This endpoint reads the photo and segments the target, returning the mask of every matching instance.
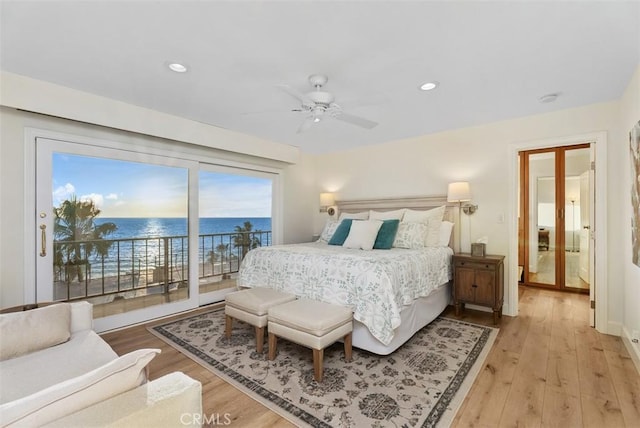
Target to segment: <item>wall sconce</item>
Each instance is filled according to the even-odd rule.
[[[320,212],[327,212],[329,216],[333,216],[335,214],[335,210],[333,206],[335,202],[334,195],[333,193],[320,193]]]
[[[468,203],[471,199],[470,187],[468,182],[456,182],[448,184],[447,202],[458,202],[459,206],[459,210],[463,212],[468,215],[470,215],[476,212],[479,206]],[[468,202],[463,205],[462,202]]]
[[[478,208],[478,205],[474,205],[469,203],[462,205],[462,210],[465,214],[470,215],[476,212]]]

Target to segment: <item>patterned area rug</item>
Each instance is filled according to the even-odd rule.
[[[224,309],[213,311],[153,327],[149,330],[239,389],[299,426],[324,427],[363,427],[448,426],[478,373],[497,334],[497,329],[445,318],[437,318],[391,355],[381,356],[354,348],[352,363],[345,363],[342,343],[337,343],[324,350],[324,381],[318,384],[313,377],[312,351],[282,339],[278,341],[277,355],[274,361],[268,361],[267,339],[262,355],[255,352],[254,327],[234,320],[233,337],[229,340],[224,337]]]

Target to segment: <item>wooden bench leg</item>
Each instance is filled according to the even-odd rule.
[[[323,374],[323,349],[318,350],[313,348],[314,377],[317,382],[322,382]]]
[[[269,333],[268,338],[268,343],[269,349],[268,354],[269,360],[274,360],[276,355],[277,337],[274,333]]]
[[[351,362],[352,358],[352,333],[348,333],[344,338],[344,343],[345,361],[347,362]]]
[[[225,334],[227,339],[229,339],[231,337],[232,329],[232,317],[228,315],[226,315],[225,326]]]
[[[256,325],[255,329],[256,339],[256,349],[258,353],[262,353],[263,351],[264,335],[264,327],[257,327]]]

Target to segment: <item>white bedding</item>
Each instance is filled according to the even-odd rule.
[[[429,295],[435,289],[447,283],[451,278],[451,257],[454,251],[448,247],[431,247],[420,249],[399,249],[365,251],[334,246],[319,242],[305,244],[283,245],[257,248],[248,253],[241,264],[237,284],[241,287],[267,287],[293,293],[298,296],[353,307],[354,318],[366,326],[374,337],[386,346],[393,340],[394,331],[401,323],[400,313],[403,307],[412,303],[415,299]]]

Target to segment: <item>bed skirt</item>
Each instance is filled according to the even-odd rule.
[[[410,305],[404,307],[401,311],[401,325],[395,329],[393,338],[389,345],[384,345],[371,334],[366,326],[358,321],[354,321],[354,326],[352,340],[353,346],[379,355],[387,355],[393,352],[408,340],[419,330],[428,324],[441,314],[451,301],[451,286],[450,282],[437,288],[428,296],[417,299]]]

